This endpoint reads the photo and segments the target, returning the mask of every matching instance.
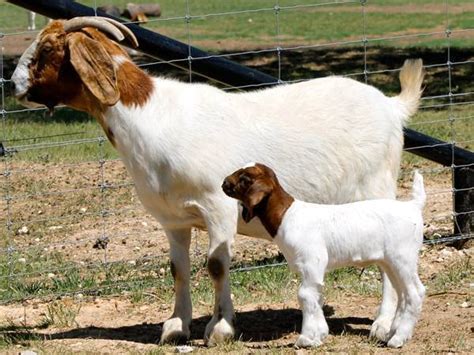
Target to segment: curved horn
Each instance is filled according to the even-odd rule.
[[[107,21],[103,21],[102,18],[90,17],[79,17],[68,20],[64,24],[64,29],[66,32],[70,32],[81,29],[85,27],[93,27],[98,29],[113,36],[117,41],[121,41],[125,38],[121,31],[116,27],[112,24]]]
[[[64,26],[66,32],[70,32],[87,26],[95,27],[103,31],[112,35],[116,40],[121,41],[124,39],[124,36],[129,40],[134,47],[138,47],[138,42],[136,37],[130,29],[123,24],[113,19],[105,17],[95,16],[86,16],[71,19],[67,21]]]
[[[126,26],[122,23],[110,18],[104,17],[98,17],[116,26],[129,40],[134,47],[138,47],[139,45],[138,41],[136,37],[132,31]]]

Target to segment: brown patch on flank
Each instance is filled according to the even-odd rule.
[[[224,267],[222,262],[218,259],[214,257],[210,257],[208,260],[208,264],[207,266],[209,273],[213,280],[221,280],[224,275]]]

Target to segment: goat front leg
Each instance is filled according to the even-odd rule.
[[[186,341],[190,336],[190,325],[192,318],[192,305],[190,293],[190,265],[189,252],[191,237],[191,229],[182,229],[178,230],[166,230],[166,234],[170,245],[170,262],[171,270],[175,285],[175,302],[174,311],[171,317],[164,323],[161,338],[161,343],[173,343]]]
[[[383,285],[382,298],[382,302],[380,307],[376,318],[371,327],[370,333],[370,337],[375,338],[383,342],[387,341],[390,335],[391,326],[394,319],[396,311],[397,311],[398,299],[397,293],[390,279],[380,266],[379,268],[382,276]]]
[[[302,330],[300,335],[295,344],[296,347],[309,347],[320,346],[322,342],[329,332],[329,328],[325,319],[322,307],[323,301],[323,297],[322,293],[325,268],[320,267],[309,270],[301,272],[302,276],[302,283],[298,292],[298,300],[302,309],[303,317]]]
[[[215,289],[215,302],[213,314],[211,321],[206,326],[204,338],[206,344],[210,346],[227,341],[234,338],[235,333],[234,326],[234,311],[231,298],[229,274],[229,269],[231,257],[231,249],[236,231],[236,218],[237,210],[235,205],[234,208],[227,208],[223,207],[218,213],[210,214],[205,217],[209,235],[209,239],[208,262],[207,267]],[[214,208],[210,211],[217,211]]]

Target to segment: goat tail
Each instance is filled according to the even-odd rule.
[[[399,77],[401,88],[401,93],[395,98],[403,107],[404,114],[403,117],[405,121],[417,111],[422,93],[423,91],[422,84],[425,73],[423,69],[423,61],[420,59],[407,59],[402,66]]]
[[[414,175],[412,190],[413,202],[422,210],[425,204],[426,200],[426,195],[424,187],[423,178],[423,176],[417,171],[419,170],[415,170]]]

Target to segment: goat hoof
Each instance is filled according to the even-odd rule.
[[[300,335],[295,344],[295,347],[298,348],[316,347],[322,345],[322,341],[319,339],[311,339],[303,335]]]
[[[160,342],[161,343],[181,344],[186,343],[190,336],[190,332],[189,327],[184,325],[182,319],[175,317],[177,318],[172,318],[168,320],[164,323],[161,337]]]
[[[394,336],[388,341],[387,346],[393,348],[399,348],[403,346],[406,343],[407,339],[403,339],[403,338],[398,336]]]
[[[372,324],[370,332],[370,337],[373,338],[380,340],[378,341],[386,342],[389,338],[390,332],[390,328],[392,321],[390,320],[377,320]]]
[[[230,324],[223,318],[215,323],[214,318],[210,322],[206,327],[204,339],[206,346],[212,346],[230,341],[234,339],[235,333],[234,329],[231,324]]]

